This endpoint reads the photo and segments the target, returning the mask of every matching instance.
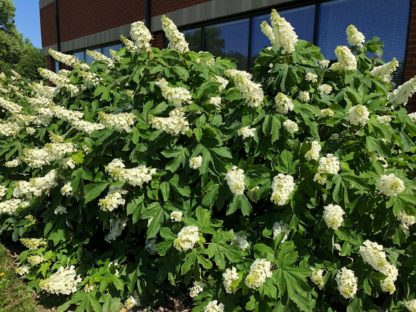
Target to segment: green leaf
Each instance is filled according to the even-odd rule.
[[[164,219],[164,212],[162,208],[158,203],[155,203],[147,207],[143,214],[142,218],[144,219],[148,219],[147,232],[147,239],[149,239],[155,237],[159,231],[162,223],[163,223]]]
[[[160,184],[160,188],[164,201],[168,201],[169,199],[170,188],[170,184],[167,182],[163,182]]]
[[[103,183],[89,184],[88,184],[84,186],[85,200],[85,204],[89,203],[90,202],[96,198],[107,188],[108,184],[109,183],[104,182]]]

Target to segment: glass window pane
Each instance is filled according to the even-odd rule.
[[[217,56],[224,56],[236,59],[238,68],[243,69],[247,69],[248,61],[248,48],[249,20],[247,19],[246,19],[209,26],[205,28],[205,49]]]
[[[77,51],[79,52],[75,52],[72,54],[80,60],[83,61],[85,60],[85,52],[83,51]]]
[[[102,52],[100,53],[102,53],[108,57],[111,57],[110,50],[112,50],[117,51],[121,49],[122,45],[120,44],[116,44],[108,46],[102,48]]]
[[[404,61],[409,11],[409,0],[373,0],[369,1],[357,0],[338,0],[327,2],[321,4],[319,34],[319,45],[324,55],[330,59],[335,59],[334,49],[339,45],[348,45],[345,32],[348,25],[353,24],[365,35],[366,39],[376,36],[380,37],[385,45],[383,59],[387,61],[395,57],[401,62]]]
[[[190,50],[194,51],[198,51],[202,50],[201,41],[201,28],[195,28],[197,29],[192,29],[183,31],[183,33],[185,36],[186,40],[189,44],[189,46]]]
[[[311,42],[313,41],[315,8],[315,4],[303,7],[279,11],[279,14],[287,20],[294,28],[299,38]],[[260,51],[264,48],[271,45],[267,37],[262,33],[260,25],[261,25],[262,21],[267,21],[270,25],[270,14],[258,16],[253,18],[252,41],[252,54],[253,58],[257,57]]]
[[[54,69],[55,73],[58,73],[59,71],[59,62],[55,61],[54,62]]]

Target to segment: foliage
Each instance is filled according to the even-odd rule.
[[[10,102],[0,101],[5,109],[0,152],[6,162],[0,173],[6,197],[0,204],[1,233],[14,239],[33,238],[42,240],[21,241],[26,248],[19,257],[22,266],[28,265],[27,282],[39,292],[62,289],[52,283],[58,274],[67,272],[71,295],[53,296],[61,303],[60,312],[74,307],[78,311],[116,311],[123,306],[157,307],[171,297],[178,298],[195,311],[354,311],[403,310],[405,300],[415,299],[416,272],[414,264],[416,260],[414,223],[415,209],[415,119],[403,106],[390,103],[392,84],[371,73],[382,61],[367,55],[381,49],[382,45],[376,37],[358,47],[340,49],[338,62],[329,68],[318,47],[297,38],[284,21],[273,16],[273,21],[289,32],[292,41],[285,52],[279,48],[277,32],[270,36],[274,47],[262,50],[253,67],[255,84],[247,73],[235,71],[233,62],[206,53],[186,52],[187,44],[170,28],[171,49],[139,50],[147,44],[123,39],[126,45],[110,59],[95,54],[97,61],[90,66],[52,52],[55,57],[74,67],[72,71],[61,71],[59,75],[41,71],[58,86],[54,89],[13,77],[3,78],[3,96]],[[343,70],[343,64],[357,66],[356,70]],[[16,120],[19,127],[14,133],[10,123]],[[29,265],[29,259],[40,259],[41,263]],[[175,44],[180,45],[182,53],[175,51]],[[135,29],[145,32],[135,23]],[[20,200],[15,206],[10,200]]]

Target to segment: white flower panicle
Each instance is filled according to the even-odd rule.
[[[91,58],[99,62],[101,62],[105,64],[110,68],[113,68],[114,66],[114,61],[110,58],[96,50],[91,50],[87,49],[86,52],[87,55]]]
[[[16,213],[19,209],[27,207],[29,204],[29,202],[18,199],[12,199],[1,202],[0,203],[0,215],[4,214],[7,215],[15,215]]]
[[[150,42],[152,40],[152,36],[150,32],[143,22],[139,21],[138,21],[131,24],[130,35],[137,48],[140,52],[149,52],[151,51],[151,47]]]
[[[58,271],[53,274],[48,278],[40,281],[39,285],[42,290],[49,293],[57,295],[69,295],[77,291],[77,286],[82,280],[80,276],[76,272],[74,266],[66,267],[60,266]]]
[[[63,205],[59,205],[55,208],[54,213],[56,215],[62,215],[67,213],[67,211],[66,207],[62,206]]]
[[[48,143],[42,148],[24,149],[22,161],[26,163],[29,167],[34,168],[41,168],[52,163],[52,162],[63,159],[67,155],[76,152],[76,146],[72,143]]]
[[[272,269],[271,271],[272,263],[265,259],[256,259],[252,264],[250,268],[250,270],[245,280],[245,285],[249,288],[253,289],[257,289],[261,287],[266,281],[266,279],[272,276]]]
[[[202,164],[202,161],[203,159],[201,155],[194,157],[189,160],[189,166],[190,168],[195,170],[199,168]]]
[[[192,249],[199,240],[199,230],[197,226],[186,226],[181,229],[173,243],[173,246],[179,251],[184,252]]]
[[[320,68],[324,69],[328,68],[328,67],[330,63],[330,61],[325,59],[323,60],[321,60],[317,62],[317,64]]]
[[[355,106],[351,107],[348,112],[347,119],[352,125],[365,125],[369,119],[369,112],[366,106],[360,104]]]
[[[292,176],[283,174],[278,174],[278,175],[274,177],[272,184],[272,190],[271,201],[275,204],[279,206],[281,206],[286,205],[289,201],[290,197],[294,190],[296,185]]]
[[[238,273],[236,268],[234,267],[230,268],[227,268],[225,272],[222,275],[223,279],[223,283],[226,293],[231,294],[235,292],[234,286],[233,283],[238,280]]]
[[[50,48],[48,50],[49,55],[54,59],[59,62],[64,64],[65,65],[70,67],[74,67],[76,65],[80,65],[82,69],[87,70],[90,68],[87,64],[81,64],[80,60],[76,57],[73,55],[66,54],[55,50]]]
[[[381,116],[377,116],[377,121],[380,123],[385,124],[389,124],[391,122],[392,118],[391,116],[387,115],[383,115]]]
[[[355,46],[359,48],[363,47],[363,45],[365,41],[365,36],[353,25],[349,25],[346,30],[347,39],[350,46]]]
[[[149,116],[149,122],[154,129],[160,130],[174,136],[182,135],[186,133],[189,129],[189,123],[182,108],[179,107],[169,112],[169,117],[159,117]]]
[[[30,268],[28,267],[30,266],[25,265],[23,266],[21,266],[15,269],[15,273],[21,276],[23,276],[29,273]]]
[[[173,21],[164,15],[161,18],[162,27],[165,34],[169,42],[168,47],[173,50],[177,51],[179,53],[185,53],[189,51],[189,48],[188,43],[185,39],[185,36],[180,32],[178,30],[176,26],[173,22]]]
[[[316,83],[318,79],[318,77],[315,73],[309,72],[305,75],[305,80],[313,83]]]
[[[231,192],[235,195],[240,195],[244,194],[245,188],[245,179],[244,170],[238,168],[237,166],[233,166],[232,169],[229,170],[226,175],[226,181],[229,187]]]
[[[416,112],[412,112],[414,113],[409,113],[408,116],[413,122],[416,122]]]
[[[324,207],[323,218],[326,224],[330,229],[337,230],[341,227],[344,220],[343,215],[344,217],[345,211],[338,205],[330,204]]]
[[[407,105],[409,99],[416,91],[416,77],[413,77],[388,94],[388,99],[391,104],[396,105]]]
[[[291,98],[290,98],[286,95],[283,93],[279,92],[274,99],[275,100],[276,108],[277,112],[282,114],[286,114],[294,109],[294,104]]]
[[[219,76],[215,76],[213,80],[215,82],[220,84],[219,89],[220,92],[224,91],[227,86],[229,82],[228,80],[223,77]]]
[[[186,89],[182,87],[170,87],[168,83],[165,78],[162,78],[155,82],[155,84],[161,89],[162,93],[162,96],[171,104],[177,107],[181,106],[184,104],[188,104],[192,102],[192,96],[190,92]]]
[[[408,311],[412,312],[416,312],[416,299],[411,299],[413,300],[408,300],[404,301],[404,305],[408,310]]]
[[[336,281],[338,286],[338,290],[342,296],[346,299],[350,299],[354,297],[357,291],[357,286],[358,280],[355,275],[353,271],[344,267],[340,270],[339,270],[336,276]]]
[[[408,236],[409,232],[409,228],[413,225],[416,224],[416,217],[412,215],[409,215],[403,212],[400,212],[397,218],[401,223],[400,227]]]
[[[22,128],[19,124],[10,122],[3,122],[5,123],[0,123],[0,134],[7,137],[15,137],[22,129]]]
[[[356,70],[357,68],[357,60],[355,56],[348,47],[344,46],[339,46],[335,49],[335,53],[337,57],[338,61],[338,66],[334,67],[344,70]]]
[[[121,190],[114,190],[116,191],[111,191],[103,198],[99,199],[99,200],[98,204],[101,210],[105,211],[110,212],[125,204],[125,199],[122,197],[128,192]]]
[[[283,126],[287,132],[293,135],[294,134],[299,131],[299,128],[297,123],[289,119],[288,119],[283,122]]]
[[[321,109],[320,114],[321,117],[332,117],[336,114],[335,113],[332,109],[328,108],[324,108],[326,109]]]
[[[142,187],[146,183],[151,182],[152,176],[156,173],[156,169],[149,168],[143,165],[128,169],[126,169],[124,164],[121,159],[115,159],[105,167],[106,172],[115,179],[131,185],[136,186]]]
[[[46,240],[37,238],[21,238],[20,241],[24,246],[30,250],[36,250],[42,247],[45,247],[47,244]]]
[[[231,78],[232,78],[235,85],[237,89],[241,92],[244,97],[246,102],[249,107],[256,108],[260,107],[263,103],[264,95],[261,85],[256,83],[251,80],[251,74],[247,73],[247,72],[234,69],[226,70],[225,74]]]
[[[308,150],[305,154],[305,159],[308,160],[318,160],[319,158],[322,147],[318,141],[312,141],[310,150]]]
[[[106,126],[102,124],[98,123],[93,123],[83,120],[74,120],[71,124],[74,128],[85,133],[90,134],[95,131],[102,130],[106,128]]]
[[[250,247],[249,243],[247,239],[247,235],[243,233],[236,233],[238,234],[234,234],[233,240],[233,244],[237,245],[240,249],[245,250],[249,248]]]
[[[319,160],[319,165],[317,171],[317,172],[314,177],[314,181],[322,185],[326,183],[327,179],[327,174],[337,174],[340,170],[340,163],[338,159],[335,155],[331,154],[327,154],[325,157],[321,157]]]
[[[275,42],[275,38],[274,34],[273,29],[266,21],[263,21],[261,24],[261,29],[263,33],[269,40],[272,44]]]
[[[324,270],[320,269],[312,269],[311,276],[311,280],[321,291],[323,288],[325,283],[324,280]]]
[[[256,128],[251,128],[247,126],[245,127],[243,127],[238,130],[238,135],[242,137],[244,139],[251,138],[249,137],[254,137],[256,132]]]
[[[113,129],[116,131],[121,132],[125,131],[126,132],[131,132],[135,119],[135,115],[132,113],[123,113],[111,114],[107,114],[103,112],[100,112],[99,115],[100,119],[100,123],[106,127],[106,128]]]
[[[291,24],[284,19],[284,18],[279,15],[277,11],[273,9],[271,15],[271,21],[273,32],[274,37],[272,43],[273,48],[280,51],[284,54],[292,54],[295,50],[296,45],[298,40],[298,37]]]
[[[125,308],[128,310],[129,310],[135,307],[138,303],[136,299],[132,296],[131,296],[127,298],[124,304]]]
[[[23,108],[19,105],[11,101],[7,100],[2,97],[0,97],[0,107],[5,110],[9,111],[11,113],[20,113],[22,109]]]
[[[221,102],[222,100],[220,96],[213,96],[215,97],[211,97],[208,101],[209,104],[215,106],[217,110],[220,110],[221,108]]]
[[[222,303],[218,303],[217,299],[212,301],[210,301],[205,307],[203,311],[204,312],[223,312],[224,310],[224,305]]]
[[[138,48],[136,46],[133,41],[132,41],[124,36],[125,35],[120,35],[120,40],[129,52],[134,53],[139,52]],[[112,56],[116,61],[116,59],[113,54]]]
[[[393,174],[389,174],[387,175],[382,175],[379,180],[377,184],[377,187],[380,192],[387,196],[396,196],[401,193],[405,190],[405,187],[404,182]]]
[[[31,255],[33,256],[29,256],[28,255],[27,260],[31,266],[35,266],[40,264],[41,263],[45,261],[44,257],[41,255]]]
[[[204,290],[205,284],[203,282],[199,281],[194,281],[193,286],[190,288],[189,295],[191,298],[195,298],[197,296]]]
[[[396,71],[399,65],[399,63],[395,57],[391,61],[382,65],[375,67],[371,70],[371,74],[375,77],[381,78],[380,79],[385,82],[388,83],[390,82],[392,78],[392,74]]]
[[[278,222],[275,222],[272,229],[273,235],[273,239],[276,239],[279,235],[283,235],[282,236],[281,242],[285,242],[288,238],[290,231],[290,230],[289,226],[285,223],[281,221],[276,221]]]
[[[181,221],[183,216],[183,212],[179,211],[172,211],[170,214],[170,219],[174,222],[179,222]]]
[[[2,185],[0,185],[0,199],[4,197],[7,193],[7,187],[6,187]]]
[[[51,189],[57,185],[58,175],[57,171],[53,169],[53,170],[49,171],[45,176],[32,178],[28,181],[21,180],[16,182],[16,186],[14,190],[13,195],[15,198],[19,198],[24,197],[30,198],[33,196],[37,197],[41,196],[45,194],[49,194],[50,189]]]
[[[320,93],[328,95],[332,93],[332,86],[331,86],[327,84],[323,84],[318,87],[318,90]]]
[[[71,84],[69,78],[63,76],[55,73],[47,69],[41,68],[39,68],[38,71],[41,76],[45,79],[56,85],[59,88],[66,88],[71,94],[73,96],[79,93],[79,88]]]
[[[64,196],[71,196],[73,193],[73,189],[71,183],[72,182],[67,182],[61,189],[61,194]]]

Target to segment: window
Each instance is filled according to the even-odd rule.
[[[185,36],[186,41],[189,43],[189,49],[193,51],[198,51],[202,50],[202,33],[201,28],[195,28],[197,29],[192,29],[183,31],[183,33]]]
[[[409,9],[409,0],[379,0],[375,1],[351,0],[337,0],[323,3],[322,2],[320,12],[319,39],[319,45],[324,55],[330,59],[335,59],[334,50],[337,45],[347,45],[345,30],[349,24],[354,24],[365,36],[367,40],[376,35],[385,43],[383,59],[388,62],[395,56],[401,64],[404,60],[406,44]]]
[[[312,5],[281,11],[278,13],[287,20],[294,28],[299,38],[310,42],[313,42],[314,27],[315,5]],[[262,21],[267,21],[270,25],[270,14],[254,17],[252,23],[253,27],[252,32],[252,55],[253,59],[258,56],[259,52],[265,47],[270,46],[270,42],[266,36],[262,33],[260,25],[261,25]]]
[[[249,30],[249,19],[240,20],[208,26],[205,29],[205,49],[217,56],[223,56],[236,59],[238,68],[243,69],[247,69],[248,65],[248,48],[249,42],[248,38]]]
[[[75,52],[72,54],[80,60],[83,61],[85,60],[85,52],[83,51],[77,51],[79,52]]]
[[[122,45],[120,44],[116,44],[108,46],[102,48],[102,49],[101,53],[107,56],[107,57],[111,57],[110,50],[114,50],[117,51],[121,49]]]

